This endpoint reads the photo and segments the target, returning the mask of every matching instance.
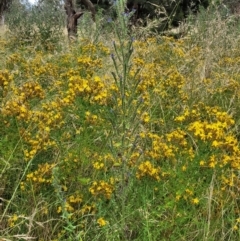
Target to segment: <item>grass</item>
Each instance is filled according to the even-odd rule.
[[[238,240],[240,235],[239,184],[240,155],[239,140],[239,99],[240,95],[239,52],[239,23],[215,10],[207,10],[200,13],[197,19],[187,22],[188,32],[181,40],[163,36],[145,37],[136,31],[133,38],[126,30],[125,19],[118,25],[113,22],[108,26],[111,30],[99,34],[98,28],[88,36],[83,28],[78,41],[67,48],[36,49],[26,44],[13,48],[14,40],[1,37],[0,80],[0,128],[1,132],[0,147],[0,174],[1,184],[0,195],[2,202],[0,217],[0,240],[150,240],[223,240]]]

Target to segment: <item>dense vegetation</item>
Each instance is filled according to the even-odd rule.
[[[128,19],[120,13],[124,10],[119,6],[117,20],[105,22],[103,15],[98,15],[96,23],[91,22],[91,14],[84,14],[79,23],[79,39],[70,45],[60,23],[53,28],[47,28],[49,21],[42,25],[40,15],[34,26],[25,32],[22,24],[22,32],[12,31],[6,27],[1,27],[0,50],[0,197],[0,240],[70,240],[96,241],[115,240],[137,240],[141,241],[178,240],[240,240],[240,202],[239,198],[240,178],[240,137],[239,133],[240,117],[240,23],[237,16],[229,15],[225,8],[213,6],[199,12],[198,16],[190,16],[183,26],[183,37],[178,39],[167,36],[155,35],[146,28],[137,28],[129,33]],[[8,20],[11,24],[16,16],[12,14]],[[45,20],[53,15],[44,16]]]

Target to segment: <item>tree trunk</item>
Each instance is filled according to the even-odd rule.
[[[4,23],[4,15],[0,13],[0,27],[2,25],[3,27]]]
[[[92,18],[95,23],[95,17],[96,11],[94,6],[92,2],[90,1],[92,0],[81,0],[82,3],[90,10],[92,14]]]
[[[83,12],[76,12],[74,9],[72,0],[65,0],[65,6],[64,6],[67,16],[67,26],[68,36],[69,40],[74,39],[76,39],[77,35],[77,21],[83,14]]]

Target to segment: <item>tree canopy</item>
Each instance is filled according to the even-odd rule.
[[[2,15],[4,11],[8,9],[12,1],[13,0],[1,0],[0,3],[0,17]]]

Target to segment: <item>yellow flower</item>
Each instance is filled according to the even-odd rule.
[[[192,198],[192,203],[197,205],[199,203],[199,199],[198,198],[194,198],[193,200]]]
[[[174,119],[176,122],[183,122],[185,120],[185,116],[179,116]]]
[[[238,226],[236,225],[234,225],[233,229],[234,231],[238,230]]]
[[[98,170],[103,168],[104,167],[104,163],[100,162],[95,162],[93,165],[94,168]]]
[[[186,171],[187,167],[185,165],[183,166],[182,167],[182,171]]]
[[[15,213],[13,216],[8,219],[9,228],[10,227],[14,227],[15,224],[18,219],[18,217]]]
[[[141,118],[144,123],[149,123],[150,119],[149,113],[145,112],[143,113]]]
[[[61,213],[62,211],[62,207],[60,205],[57,209],[57,213]]]
[[[45,127],[45,131],[48,132],[50,132],[50,128],[49,127]]]
[[[106,225],[107,223],[102,217],[97,220],[98,225],[102,227]]]
[[[201,160],[200,162],[200,166],[204,166],[205,165],[205,161]]]
[[[181,199],[181,195],[177,194],[175,198],[177,202],[178,201]]]
[[[62,188],[62,190],[66,192],[68,189],[66,185],[63,185]]]

